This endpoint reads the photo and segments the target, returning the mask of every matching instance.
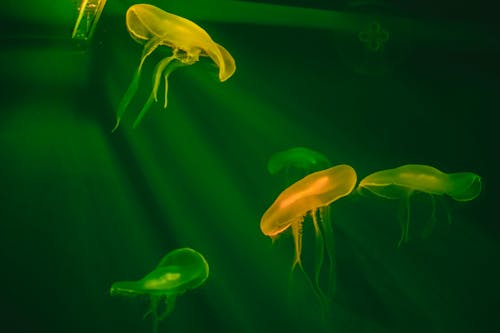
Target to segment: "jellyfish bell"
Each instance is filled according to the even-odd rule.
[[[157,96],[161,78],[163,76],[165,85],[164,108],[167,108],[168,79],[173,70],[182,66],[191,65],[198,62],[200,56],[209,56],[219,69],[219,80],[223,82],[230,78],[234,73],[236,69],[235,61],[229,52],[222,46],[213,41],[206,31],[191,21],[176,15],[166,12],[159,8],[148,4],[134,4],[127,10],[126,19],[126,25],[130,35],[135,41],[144,46],[140,62],[132,81],[127,90],[118,108],[116,125],[113,131],[118,127],[122,116],[137,90],[144,60],[159,46],[166,46],[172,48],[172,55],[163,59],[156,65],[153,75],[153,89],[148,99],[134,122],[134,128],[138,125],[153,102],[158,100]]]
[[[412,191],[419,191],[431,194],[442,195],[446,192],[447,179],[448,175],[433,167],[425,165],[409,164],[397,168],[379,171],[371,174],[361,180],[358,186],[359,190],[367,190],[378,196],[388,199],[398,199]]]
[[[272,155],[267,164],[268,172],[273,175],[283,171],[287,171],[291,168],[300,169],[309,172],[321,170],[331,165],[331,162],[322,154],[309,148],[301,147],[295,147],[293,148],[278,152]]]

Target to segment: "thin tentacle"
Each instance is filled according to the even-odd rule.
[[[413,192],[410,192],[403,198],[405,207],[404,210],[405,214],[405,218],[401,220],[401,222],[402,232],[401,237],[398,243],[398,247],[400,247],[403,242],[407,242],[409,237],[409,233],[410,215],[411,214],[410,209],[410,201],[411,193]]]
[[[136,92],[137,92],[138,87],[140,78],[140,69],[138,69],[135,73],[131,82],[119,104],[116,119],[116,123],[112,131],[113,132],[118,128],[122,117],[127,108]]]
[[[322,228],[327,256],[329,261],[328,282],[328,288],[327,293],[330,297],[335,293],[336,287],[336,271],[335,248],[334,235],[330,217],[330,207],[324,207],[320,209],[320,213],[321,221],[320,225]]]
[[[319,225],[318,219],[316,215],[316,211],[312,211],[311,214],[313,222],[315,233],[316,240],[315,241],[315,276],[314,278],[316,286],[319,290],[321,289],[320,284],[320,277],[323,264],[324,260],[324,241]]]

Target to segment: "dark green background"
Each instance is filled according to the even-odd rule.
[[[130,125],[149,94],[152,65],[168,52],[159,49],[147,62],[139,91],[124,116],[121,128],[111,134],[116,108],[140,59],[141,47],[130,38],[124,25],[124,14],[132,1],[109,0],[90,45],[77,45],[69,38],[76,15],[71,1],[29,0],[5,5],[1,13],[0,206],[0,328],[1,332],[151,332],[151,319],[141,320],[148,304],[145,298],[128,299],[108,296],[113,281],[138,279],[151,270],[165,253],[178,247],[191,246],[205,255],[212,272],[205,286],[181,296],[172,315],[160,326],[161,332],[488,332],[498,329],[499,245],[497,177],[499,88],[499,41],[491,10],[479,3],[469,7],[455,2],[413,2],[403,7],[381,1],[352,6],[346,1],[310,1],[310,7],[340,13],[331,27],[317,27],[316,12],[299,7],[273,7],[282,13],[275,18],[256,3],[246,2],[248,10],[238,12],[209,1],[150,1],[164,9],[194,20],[235,57],[238,71],[226,83],[217,82],[217,68],[206,58],[193,66],[179,69],[171,75],[168,110],[154,104],[139,128],[133,131]],[[315,299],[296,273],[293,286],[287,282],[293,254],[291,236],[284,235],[274,244],[259,231],[260,217],[285,185],[285,179],[267,174],[266,162],[274,152],[301,145],[320,151],[334,162],[353,165],[360,179],[369,173],[410,163],[429,164],[446,172],[469,171],[482,175],[484,190],[476,200],[466,203],[447,202],[454,222],[448,225],[443,207],[438,210],[439,221],[429,237],[419,236],[431,210],[427,196],[415,196],[409,243],[397,249],[399,236],[398,205],[375,197],[350,196],[331,205],[336,247],[338,288],[332,307],[330,323],[322,323]],[[382,54],[369,53],[356,38],[356,33],[375,20],[391,34]],[[313,241],[306,221],[303,260],[312,260]],[[280,4],[309,6],[307,1],[275,1]]]

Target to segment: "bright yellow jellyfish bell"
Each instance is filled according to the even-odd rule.
[[[161,78],[163,75],[165,87],[165,94],[164,109],[167,105],[168,78],[172,71],[179,67],[196,63],[200,56],[209,56],[219,69],[218,77],[221,82],[225,81],[233,75],[236,69],[235,61],[231,55],[225,48],[213,41],[206,31],[193,22],[182,17],[166,12],[159,8],[148,4],[134,4],[127,10],[126,19],[127,30],[135,41],[144,46],[140,62],[134,77],[119,106],[117,114],[117,121],[114,130],[118,127],[122,116],[138,88],[139,79],[144,61],[158,46],[166,46],[172,48],[172,55],[163,59],[157,64],[153,74],[153,88],[150,96],[140,112],[134,123],[134,128],[138,125],[154,100],[156,101]]]

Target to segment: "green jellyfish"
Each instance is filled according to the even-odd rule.
[[[140,295],[144,295],[149,296],[151,301],[150,308],[145,315],[151,314],[154,322],[153,327],[153,332],[157,332],[159,323],[162,320],[173,310],[175,303],[177,297],[187,291],[201,286],[209,276],[209,267],[207,262],[201,254],[190,248],[182,248],[171,251],[164,256],[154,270],[141,279],[136,281],[122,281],[113,283],[110,290],[111,295],[123,295],[127,296]],[[160,305],[164,301],[164,307],[162,313],[160,313]]]
[[[481,177],[474,173],[468,172],[451,173],[447,174],[431,166],[415,164],[409,164],[397,168],[379,171],[372,174],[364,178],[358,185],[358,191],[367,190],[372,193],[383,198],[401,200],[405,208],[405,217],[402,221],[402,233],[398,245],[408,241],[410,213],[410,198],[413,193],[417,191],[429,194],[432,200],[432,210],[431,221],[435,221],[435,196],[441,197],[446,195],[457,201],[470,201],[476,198],[480,194],[482,185],[481,181]]]
[[[295,147],[290,149],[278,152],[271,156],[267,165],[268,172],[273,175],[284,171],[288,179],[289,178],[289,174],[293,168],[299,170],[306,172],[306,174],[326,168],[332,164],[323,154],[305,147]]]
[[[355,187],[357,178],[355,170],[350,165],[338,165],[330,168],[312,173],[299,180],[284,190],[262,216],[260,227],[263,234],[274,239],[291,227],[295,250],[295,256],[292,266],[292,272],[297,265],[305,272],[301,264],[302,241],[302,231],[304,219],[308,214],[311,216],[318,247],[322,252],[316,255],[321,256],[320,265],[322,261],[324,246],[331,260],[328,281],[329,293],[333,293],[334,275],[334,263],[333,234],[329,219],[325,219],[325,211],[331,203],[351,193]],[[316,269],[315,283],[316,282],[315,292],[322,298],[323,293],[319,285],[319,270]]]
[[[223,82],[230,78],[235,71],[236,67],[234,59],[226,49],[213,41],[206,31],[191,21],[179,16],[164,11],[152,5],[146,4],[135,4],[128,9],[126,15],[126,26],[132,38],[137,42],[144,45],[140,62],[132,81],[118,107],[116,124],[113,131],[118,128],[123,114],[137,91],[142,68],[145,59],[158,47],[162,45],[172,48],[172,55],[163,59],[156,65],[153,75],[153,87],[149,97],[133,124],[134,128],[139,124],[153,102],[158,102],[158,93],[161,77],[163,76],[165,87],[163,108],[167,108],[168,79],[173,70],[179,67],[193,64],[197,62],[200,56],[209,56],[219,69],[219,80]]]
[[[371,51],[376,52],[381,51],[384,45],[389,39],[389,32],[381,27],[381,25],[377,22],[371,22],[365,30],[358,32],[358,38],[361,42],[365,44],[367,49]]]

